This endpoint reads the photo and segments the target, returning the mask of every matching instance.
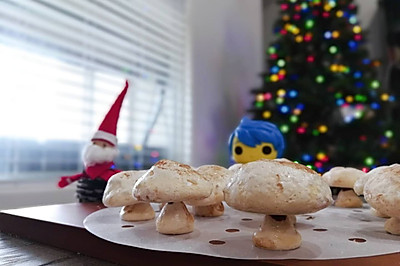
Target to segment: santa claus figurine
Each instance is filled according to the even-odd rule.
[[[116,169],[113,161],[118,154],[116,131],[117,129],[117,124],[121,107],[128,88],[128,82],[126,81],[125,87],[111,107],[101,124],[98,130],[91,139],[91,143],[85,147],[82,155],[85,168],[83,172],[72,176],[64,176],[60,178],[58,185],[61,189],[75,181],[78,181],[77,188],[77,196],[80,202],[102,202],[103,193],[109,178],[116,173],[120,172],[120,170]]]

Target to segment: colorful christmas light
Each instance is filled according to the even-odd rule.
[[[277,92],[277,96],[282,97],[284,97],[286,94],[286,90],[282,89],[279,89]]]
[[[311,29],[314,25],[315,22],[313,21],[315,20],[309,19],[307,21],[306,19],[305,26],[306,29]]]
[[[377,80],[373,80],[375,81],[372,81],[370,85],[372,87],[370,88],[377,89],[380,87],[380,82]]]
[[[293,89],[289,91],[288,96],[291,98],[296,98],[298,95],[298,91]]]
[[[322,75],[318,75],[317,77],[316,75],[315,81],[320,84],[324,82],[325,80],[324,76]]]
[[[353,32],[356,34],[359,34],[361,31],[361,27],[357,25],[358,26],[354,26],[353,28]]]
[[[271,118],[272,113],[269,111],[264,111],[263,114],[263,118],[266,119],[267,119]]]
[[[290,122],[295,123],[297,123],[299,120],[298,116],[294,115],[290,116]]]
[[[334,54],[338,52],[338,50],[337,46],[333,46],[335,45],[329,47],[329,52],[332,54]]]
[[[288,133],[290,128],[289,127],[289,126],[285,124],[281,126],[280,129],[282,133]]]
[[[277,62],[277,65],[280,67],[284,67],[286,63],[285,60],[281,59],[280,58]]]
[[[262,96],[264,96],[264,100],[268,101],[269,100],[272,98],[272,94],[269,92],[266,93]]]
[[[392,130],[386,130],[388,131],[384,131],[386,132],[384,133],[387,138],[391,138],[395,135],[394,134]]]
[[[343,13],[344,14],[342,10],[338,10],[336,13],[336,16],[339,18],[343,17]]]
[[[318,127],[318,131],[323,134],[327,132],[328,131],[328,127],[325,125],[321,125]]]
[[[332,32],[332,38],[336,39],[340,37],[340,35],[339,31],[336,31],[336,30]]]

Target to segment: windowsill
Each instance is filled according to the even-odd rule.
[[[34,182],[30,181],[22,181],[22,180],[13,182],[9,181],[0,183],[0,209],[9,209],[36,206],[67,203],[76,202],[78,201],[75,197],[76,184],[72,184],[62,189],[57,187],[57,180],[52,179],[50,180],[38,180]]]

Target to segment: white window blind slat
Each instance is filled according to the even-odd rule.
[[[113,65],[105,65],[95,61],[89,59],[85,57],[78,57],[75,55],[61,51],[57,50],[50,52],[55,56],[61,60],[64,60],[73,64],[84,66],[88,68],[95,68],[102,71],[113,72],[121,72],[121,68],[116,67]],[[159,76],[142,69],[138,69],[132,66],[128,69],[122,69],[126,72],[129,72],[128,75],[132,75],[140,77],[146,79],[150,80],[154,80],[161,84],[166,84],[167,82],[166,78]],[[11,46],[20,47],[21,49],[32,50],[32,46],[30,43],[26,43],[16,42],[15,39],[11,38],[7,36],[0,36],[0,39],[2,42]],[[45,54],[49,54],[48,48],[44,47],[36,47],[35,51]],[[168,82],[173,86],[175,85],[174,80]]]
[[[145,41],[144,46],[154,48],[158,46],[163,47],[162,54],[166,54],[166,51],[171,52],[175,52],[176,54],[180,54],[180,50],[169,42],[145,30],[141,27],[138,27],[128,21],[116,16],[112,13],[106,13],[101,9],[99,7],[88,1],[73,0],[71,1],[60,1],[57,5],[68,11],[72,11],[80,17],[84,18],[94,25],[89,24],[91,27],[96,26],[109,33],[115,33],[131,40],[136,40],[133,36],[137,36],[136,42],[140,45],[141,40]],[[56,4],[51,0],[40,0],[50,6]],[[101,19],[107,16],[107,21]]]
[[[144,14],[149,14],[150,17],[159,19],[165,22],[170,22],[173,27],[184,31],[185,27],[183,21],[185,20],[185,16],[183,14],[182,9],[185,1],[172,1],[158,0],[150,1],[132,0],[132,4],[136,6],[139,9],[145,9],[147,12]],[[171,4],[175,4],[177,6],[182,6],[177,9],[172,7]],[[128,4],[123,0],[115,0],[126,4]]]
[[[150,1],[132,0],[128,3],[123,0],[117,0],[113,1],[117,3],[125,9],[132,10],[132,5],[135,6],[134,11],[139,10],[145,11],[140,14],[141,18],[142,17],[147,21],[154,23],[154,21],[160,22],[164,26],[168,26],[170,30],[175,31],[175,34],[178,33],[178,36],[183,33],[183,36],[185,36],[186,27],[185,22],[186,18],[182,13],[181,11],[177,11],[169,7],[169,4],[165,5],[166,1],[162,0],[161,1],[157,0]],[[178,2],[177,0],[172,2]]]
[[[96,4],[107,10],[112,10],[124,16],[131,23],[138,26],[138,28],[144,28],[149,30],[153,33],[151,34],[158,37],[161,39],[169,39],[169,43],[176,44],[172,47],[175,47],[183,44],[185,42],[181,39],[184,35],[184,31],[177,29],[177,26],[169,25],[168,21],[159,20],[163,16],[151,17],[149,13],[144,12],[142,17],[140,13],[134,12],[138,16],[134,16],[128,11],[134,11],[128,6],[124,6],[117,2],[113,1],[113,2],[97,0],[90,0],[92,4]],[[148,37],[153,37],[152,35]],[[118,15],[115,16],[118,18]]]

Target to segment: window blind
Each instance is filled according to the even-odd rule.
[[[31,175],[50,176],[68,171],[81,171],[80,151],[97,129],[107,111],[123,87],[126,78],[131,82],[120,115],[117,135],[121,152],[121,159],[126,167],[131,169],[139,152],[147,152],[153,160],[161,156],[185,162],[190,158],[191,126],[191,97],[188,76],[186,10],[185,0],[37,0],[1,0],[0,5],[0,85],[2,93],[0,99],[0,179],[10,179],[27,178]]]

